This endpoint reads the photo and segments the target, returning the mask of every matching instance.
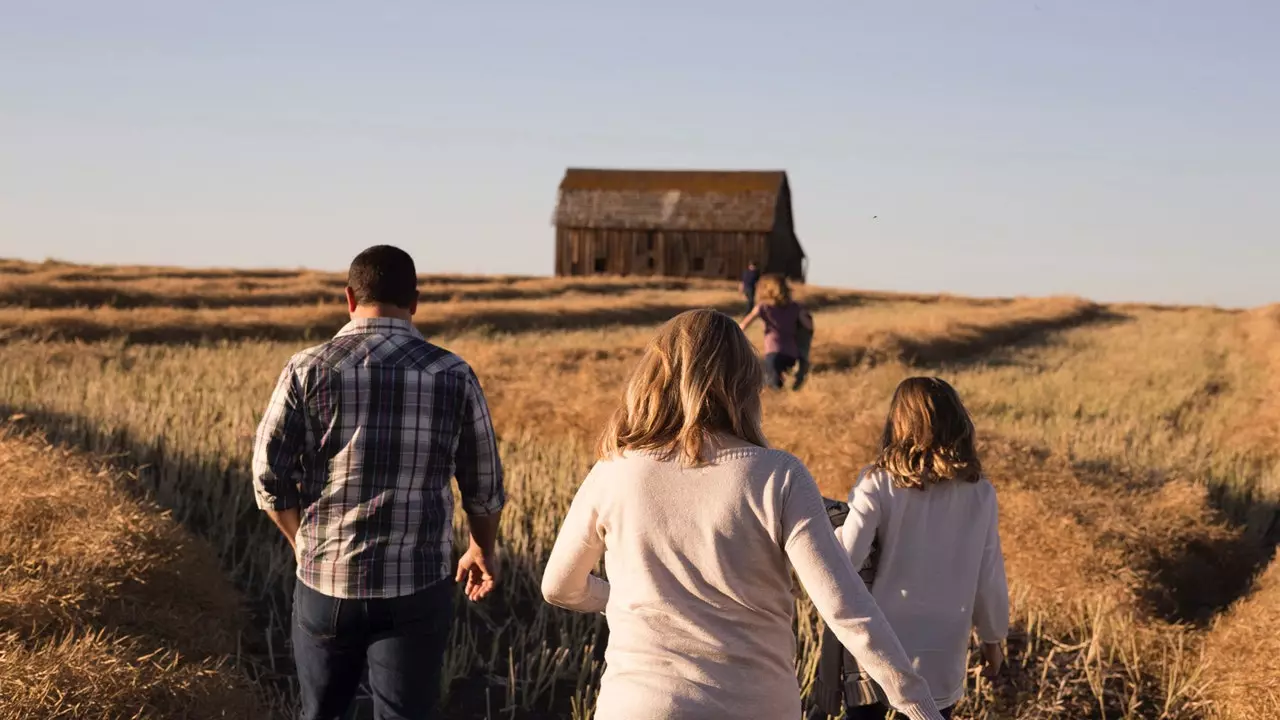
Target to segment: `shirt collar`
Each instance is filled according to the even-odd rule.
[[[365,334],[400,335],[406,335],[420,339],[424,339],[422,335],[410,321],[393,318],[357,318],[351,320],[339,330],[335,337]]]

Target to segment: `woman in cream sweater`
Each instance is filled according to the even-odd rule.
[[[926,682],[912,670],[909,660],[833,533],[816,484],[802,463],[788,453],[769,448],[761,430],[762,369],[752,346],[733,320],[717,311],[688,311],[664,325],[649,345],[602,440],[601,458],[577,492],[547,565],[541,589],[548,602],[574,610],[607,614],[610,636],[596,716],[602,720],[666,720],[724,718],[796,720],[802,711],[795,670],[794,601],[790,571],[792,566],[821,616],[883,689],[889,702],[911,720],[941,720]],[[591,574],[603,556],[609,581]]]

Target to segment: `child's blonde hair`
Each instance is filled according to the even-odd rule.
[[[771,274],[763,277],[760,281],[759,294],[763,303],[772,306],[784,307],[792,303],[792,293],[788,282],[784,275]]]
[[[700,465],[707,435],[717,432],[729,433],[749,443],[763,447],[768,446],[761,427],[762,368],[755,349],[734,320],[715,310],[696,310],[684,312],[662,326],[647,347],[626,388],[624,402],[615,413],[601,439],[599,451],[602,459],[629,450],[654,450],[679,457],[687,465]]]
[[[982,471],[976,448],[974,425],[958,394],[950,384],[936,377],[913,377],[902,381],[894,393],[882,438],[881,450],[875,464],[890,473],[900,487],[924,489],[928,485],[954,480],[978,482]]]

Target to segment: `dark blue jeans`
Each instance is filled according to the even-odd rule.
[[[454,583],[441,581],[413,595],[387,599],[340,599],[327,596],[296,582],[292,629],[293,651],[300,685],[303,720],[338,720],[344,716],[355,697],[366,668],[376,720],[420,720],[439,717],[443,657],[453,617]]]
[[[797,368],[793,383],[793,389],[799,390],[804,383],[811,365],[810,358],[813,330],[802,326],[797,329],[797,342],[799,353]]]
[[[846,708],[846,720],[883,720],[887,717],[889,710],[884,704],[874,704],[873,705],[863,706],[852,708]],[[948,707],[939,709],[943,718],[948,720],[951,718],[954,707]]]
[[[777,353],[768,353],[763,358],[766,385],[771,388],[779,389],[783,387],[783,374],[789,371],[797,362],[797,358]]]

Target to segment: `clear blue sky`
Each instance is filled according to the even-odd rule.
[[[566,165],[782,169],[791,173],[799,234],[811,258],[811,281],[829,285],[992,295],[1070,293],[1097,298],[1250,305],[1280,300],[1280,2],[1217,0],[1024,0],[1005,2],[696,2],[448,2],[73,2],[0,0],[0,256],[101,262],[341,268],[366,245],[390,241],[412,251],[423,271],[551,273],[555,187]]]

